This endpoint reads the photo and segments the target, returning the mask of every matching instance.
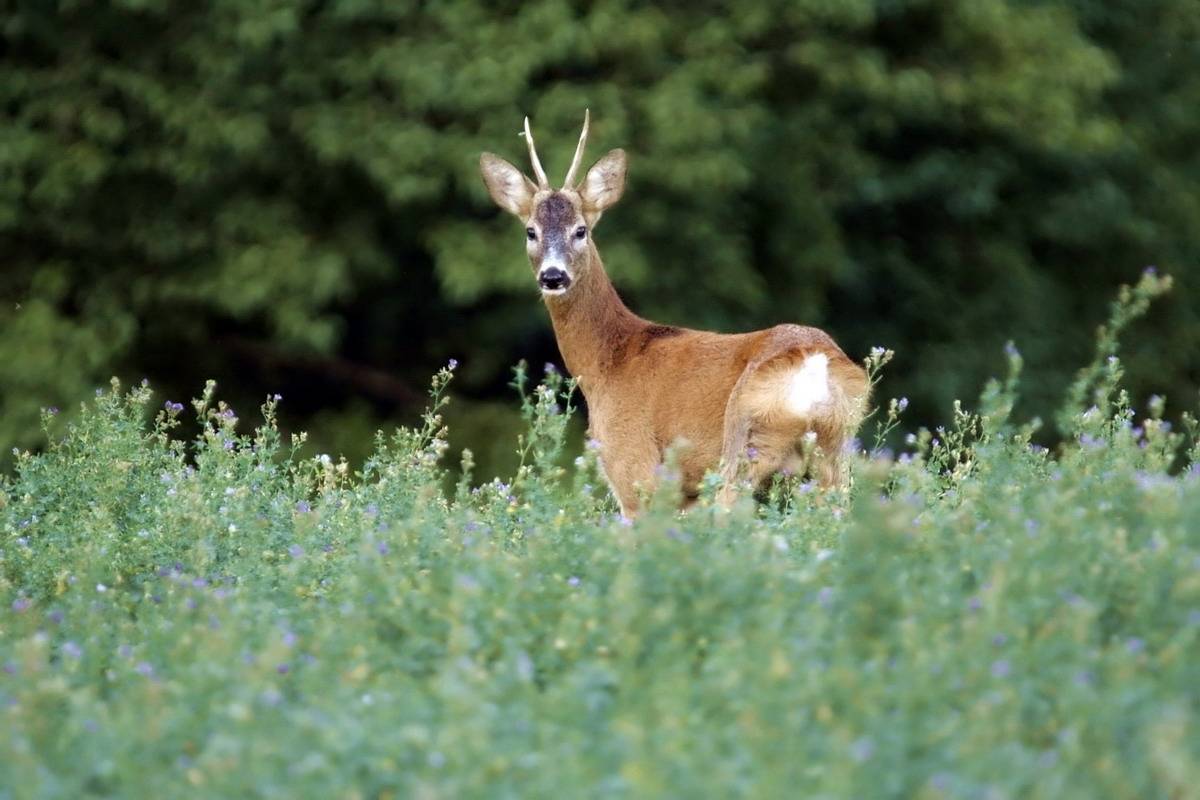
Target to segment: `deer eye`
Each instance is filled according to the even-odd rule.
[[[587,234],[587,230],[586,226],[582,226],[577,227],[575,231],[575,238],[581,240],[585,238]]]
[[[527,239],[530,241],[537,241],[537,236],[536,231],[531,227],[527,227],[526,230]]]

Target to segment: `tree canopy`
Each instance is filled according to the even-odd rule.
[[[478,153],[486,148],[525,165],[520,120],[530,115],[548,171],[559,176],[569,160],[585,106],[593,117],[591,157],[620,145],[631,154],[630,188],[596,233],[618,290],[641,315],[674,324],[734,331],[789,321],[824,326],[854,358],[881,344],[899,353],[881,391],[910,397],[917,418],[935,420],[1001,366],[1003,342],[1011,338],[1027,357],[1027,411],[1054,408],[1116,286],[1151,265],[1176,276],[1177,290],[1134,335],[1130,381],[1138,393],[1166,392],[1179,408],[1193,406],[1200,379],[1200,224],[1200,4],[1187,0],[745,0],[734,3],[520,2],[238,1],[115,0],[11,4],[2,21],[0,146],[0,443],[36,446],[38,406],[69,406],[113,375],[149,379],[179,398],[194,394],[210,375],[247,403],[281,390],[289,423],[340,435],[329,447],[367,448],[371,427],[413,413],[429,373],[452,356],[461,362],[464,440],[486,445],[503,426],[509,367],[519,359],[555,360],[556,350],[523,253],[520,227],[492,207],[478,178]]]

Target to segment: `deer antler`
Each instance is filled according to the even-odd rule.
[[[549,189],[550,185],[549,181],[538,157],[531,131],[528,117],[526,115],[524,123],[524,134],[526,138],[533,169],[538,183],[539,189]]]
[[[574,157],[566,176],[564,183],[563,188],[571,188],[577,171],[581,163],[589,131],[590,111],[585,108],[585,117],[581,134]]]

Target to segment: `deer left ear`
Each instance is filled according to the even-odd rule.
[[[579,190],[583,203],[584,214],[590,224],[595,224],[602,212],[617,202],[624,191],[627,168],[627,157],[624,149],[614,149],[602,157],[589,169]]]

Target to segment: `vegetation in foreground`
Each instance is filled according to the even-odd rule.
[[[557,464],[569,408],[553,373],[524,400],[523,466],[513,480],[443,491],[444,429],[436,398],[423,427],[382,438],[360,475],[327,458],[295,459],[276,433],[274,397],[254,433],[239,433],[238,414],[208,393],[193,405],[205,428],[192,444],[171,438],[184,406],[168,401],[148,426],[149,388],[102,393],[46,453],[18,456],[18,472],[0,492],[0,797],[545,797],[550,796],[1185,797],[1200,784],[1200,458],[1194,422],[1172,432],[1157,398],[1136,411],[1122,390],[1114,335],[1166,282],[1149,275],[1117,304],[1094,364],[1081,372],[1062,415],[1072,440],[1054,454],[1029,443],[1035,425],[1010,420],[1021,356],[1010,350],[1008,378],[987,386],[974,413],[958,408],[947,428],[913,433],[898,458],[876,448],[858,460],[854,490],[839,496],[782,486],[767,505],[744,504],[722,516],[708,502],[682,516],[665,489],[634,524],[615,516],[588,450],[573,471]],[[892,401],[879,428],[897,424],[904,402]],[[452,377],[447,368],[434,381],[435,399]]]

